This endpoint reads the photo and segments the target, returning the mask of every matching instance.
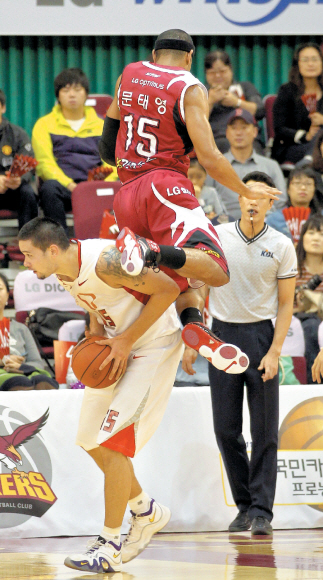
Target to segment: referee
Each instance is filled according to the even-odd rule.
[[[265,224],[265,215],[273,204],[272,200],[249,200],[240,196],[241,220],[216,227],[227,259],[231,275],[230,283],[222,288],[210,288],[209,309],[213,319],[212,330],[218,332],[222,340],[236,345],[249,356],[250,366],[242,375],[227,374],[209,365],[209,371],[215,435],[226,469],[233,497],[239,511],[238,515],[228,528],[231,533],[250,529],[253,535],[266,535],[272,533],[271,522],[276,483],[277,459],[279,392],[278,361],[282,346],[291,322],[297,266],[295,250],[291,241],[284,235]],[[252,453],[249,461],[242,432],[242,413],[245,382],[247,389],[247,399],[249,408],[252,442]],[[274,187],[272,180],[265,173],[251,172],[242,180],[248,185],[255,182],[262,182]],[[276,316],[275,330],[271,321]]]

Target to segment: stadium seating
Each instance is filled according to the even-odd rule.
[[[13,243],[18,233],[18,213],[12,210],[2,209],[0,212],[0,237],[2,245],[0,250],[1,254],[0,258],[2,267],[8,267],[9,261],[14,261],[23,262],[24,257],[19,250],[19,247]]]
[[[294,356],[292,357],[294,368],[294,374],[301,384],[307,384],[307,375],[306,364],[306,360],[304,356]]]
[[[115,193],[121,188],[121,182],[91,181],[93,182],[83,182],[79,183],[72,193],[72,206],[74,218],[74,223],[75,237],[79,239],[97,238],[99,235],[104,209],[112,209],[113,205],[113,200]]]
[[[113,99],[113,97],[109,95],[105,94],[90,94],[92,95],[88,95],[88,97],[85,103],[86,106],[91,106],[95,109],[98,116],[102,118],[105,118],[107,110],[109,107]]]
[[[14,282],[14,301],[16,313],[16,320],[24,324],[30,311],[43,307],[68,312],[84,313],[83,309],[77,305],[74,299],[59,283],[56,276],[52,275],[43,280],[37,278],[36,274],[29,270],[18,272]],[[43,350],[47,356],[53,357],[53,347],[44,347]]]

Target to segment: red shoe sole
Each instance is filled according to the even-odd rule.
[[[125,237],[129,234],[131,235],[131,233],[129,229],[125,227],[125,228],[122,229],[118,236],[116,240],[116,246],[119,252],[121,253],[124,251],[125,247],[124,241]]]
[[[198,351],[201,346],[204,345],[208,346],[213,352],[220,346],[225,343],[223,341],[217,338],[212,336],[205,330],[203,328],[193,324],[189,324],[184,327],[182,334],[182,338],[186,345]],[[232,358],[229,355],[228,358]]]

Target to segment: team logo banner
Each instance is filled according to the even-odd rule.
[[[92,463],[85,452],[75,445],[75,441],[82,394],[78,395],[75,391],[62,390],[58,392],[46,391],[2,393],[0,409],[0,537],[33,537],[59,535],[78,535],[83,533],[85,518],[92,534],[98,529],[103,509],[103,478],[99,472],[94,475]]]
[[[51,478],[51,462],[44,443],[37,437],[48,420],[49,414],[48,408],[43,415],[34,421],[30,421],[24,416],[5,407],[0,407],[0,461],[2,473],[0,475],[0,513],[25,514],[29,516],[42,517],[47,510],[54,504],[57,499],[47,480]]]
[[[248,0],[73,0],[30,0],[23,2],[19,0],[1,0],[1,19],[0,30],[3,35],[38,35],[40,30],[42,35],[157,35],[162,31],[169,28],[178,28],[186,30],[192,35],[237,34],[270,34],[274,35],[289,34],[321,34],[323,10],[323,0]]]
[[[75,444],[78,422],[83,396],[81,391],[62,389],[58,391],[6,392],[1,393],[0,418],[0,538],[25,538],[32,537],[97,535],[101,527],[104,510],[104,477],[90,456]],[[171,508],[172,517],[168,525],[168,532],[189,532],[226,530],[236,513],[226,475],[214,437],[210,394],[209,387],[184,387],[173,389],[164,418],[157,432],[134,460],[135,471],[139,481],[160,501]],[[275,529],[316,528],[323,526],[323,401],[320,385],[297,385],[280,387],[280,418],[277,484],[273,524]],[[245,440],[248,452],[252,451],[247,404],[243,420]],[[128,530],[128,514],[125,514],[122,534]]]
[[[42,517],[46,511],[50,508],[57,499],[51,488],[47,483],[41,473],[29,472],[29,474],[23,477],[16,476],[0,475],[0,487],[1,491],[0,502],[0,513],[9,513],[26,514],[30,516]]]

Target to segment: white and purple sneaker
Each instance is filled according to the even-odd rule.
[[[247,370],[249,363],[249,359],[247,355],[240,350],[240,348],[232,344],[226,343],[221,340],[202,323],[198,322],[192,322],[184,326],[182,333],[182,338],[185,344],[196,351],[210,362],[216,368],[230,374],[240,374]]]
[[[133,559],[143,551],[149,543],[153,535],[158,532],[166,526],[170,519],[171,515],[169,508],[157,503],[153,498],[150,503],[150,507],[147,512],[140,514],[136,514],[131,511],[132,516],[129,522],[131,524],[130,529],[122,545],[121,553],[122,555],[122,561],[125,563]]]
[[[116,240],[116,246],[121,254],[121,265],[123,270],[128,274],[132,276],[138,276],[142,271],[146,267],[155,269],[159,271],[157,260],[157,256],[160,252],[159,245],[151,240],[139,236],[133,233],[129,228],[125,227],[121,231]]]
[[[108,542],[99,535],[93,542],[92,540],[83,554],[79,554],[67,557],[64,562],[65,566],[74,569],[82,571],[91,572],[97,574],[103,574],[117,572],[121,571],[122,564],[121,549],[121,543],[118,545],[110,541]]]

